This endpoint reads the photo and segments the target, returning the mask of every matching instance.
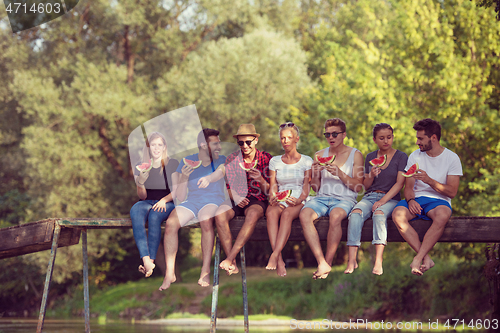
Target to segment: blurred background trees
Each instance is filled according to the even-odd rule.
[[[465,0],[371,1],[306,0],[218,1],[198,0],[176,1],[82,1],[68,14],[45,25],[15,34],[11,33],[5,11],[0,8],[0,135],[0,152],[4,161],[0,170],[0,226],[4,227],[51,217],[127,216],[131,206],[137,200],[128,156],[127,137],[133,129],[151,118],[189,104],[196,104],[203,126],[220,129],[222,141],[230,141],[239,124],[252,121],[262,135],[258,148],[280,155],[277,126],[284,121],[294,121],[301,129],[300,152],[310,155],[324,146],[322,125],[327,118],[340,117],[347,121],[348,144],[360,149],[364,155],[376,148],[371,139],[371,130],[376,123],[388,121],[395,129],[395,147],[409,154],[416,149],[413,122],[428,116],[440,121],[444,130],[442,143],[461,156],[464,171],[459,194],[453,201],[455,215],[498,216],[500,211],[500,120],[499,27],[493,7],[478,7],[477,3]],[[92,282],[111,284],[141,277],[135,273],[138,259],[131,231],[89,232]],[[14,295],[20,286],[3,283],[13,278],[11,267],[23,266],[26,290],[38,298],[46,266],[48,252],[0,261],[1,298]],[[61,290],[81,280],[80,247],[59,250],[54,277]],[[463,257],[474,258],[480,255],[477,245],[440,245],[436,251],[446,253],[451,250]],[[250,262],[259,263],[264,259],[249,254]],[[302,246],[303,260],[308,261],[307,247]],[[184,241],[189,249],[189,236]]]

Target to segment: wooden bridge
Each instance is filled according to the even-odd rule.
[[[7,228],[0,229],[0,259],[51,249],[38,324],[37,333],[42,331],[51,279],[55,260],[58,247],[77,245],[82,237],[84,299],[86,332],[90,332],[90,323],[88,275],[87,229],[114,228],[132,228],[131,220],[126,218],[53,218],[40,221]],[[438,242],[461,242],[500,243],[500,217],[452,217],[446,226],[444,233]],[[218,238],[216,242],[213,285],[211,327],[211,332],[215,332],[216,328],[219,279],[220,242]],[[246,287],[245,247],[240,251],[243,292],[243,302],[245,331],[248,332],[248,305]],[[263,217],[258,222],[250,241],[268,241],[266,221]],[[392,221],[388,219],[388,226],[387,230],[388,242],[405,242]],[[410,221],[422,240],[432,221],[422,220]],[[289,240],[300,241],[305,240],[299,220],[294,220]],[[315,224],[321,239],[325,241],[329,225],[328,218],[319,218]],[[370,218],[365,223],[362,230],[361,241],[372,241],[372,222]],[[236,237],[244,221],[244,217],[236,217],[230,223],[233,239]],[[499,286],[495,286],[496,294],[494,298],[494,314],[500,314],[500,303]],[[347,220],[343,220],[342,225],[342,241],[346,241],[347,229]],[[188,226],[196,228],[200,225],[195,223]]]

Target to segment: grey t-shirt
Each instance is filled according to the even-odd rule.
[[[374,180],[372,184],[365,192],[368,193],[375,191],[382,191],[387,193],[397,181],[397,176],[399,171],[404,171],[406,166],[408,157],[407,154],[399,150],[397,150],[394,155],[389,164],[386,168],[381,170],[381,172]],[[377,158],[377,151],[369,153],[366,157],[365,162],[365,173],[368,174],[371,170],[372,167],[369,162],[373,159]],[[391,199],[398,200],[402,200],[399,192]]]

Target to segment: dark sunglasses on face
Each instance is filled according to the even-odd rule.
[[[327,132],[323,133],[325,137],[325,138],[329,138],[331,135],[334,139],[335,138],[340,134],[345,133],[343,132],[336,132],[328,133],[330,132]]]
[[[281,124],[279,128],[281,129],[285,127],[293,127],[296,125],[292,122],[289,122]]]
[[[237,142],[239,146],[243,146],[246,142],[247,146],[249,146],[250,148],[251,143],[256,139],[254,138],[253,140],[239,141],[237,141]]]

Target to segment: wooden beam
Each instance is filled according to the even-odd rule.
[[[55,224],[57,223],[58,219],[48,219],[39,221],[1,229],[0,230],[0,259],[8,258],[35,252],[47,250],[51,249]],[[79,243],[80,235],[81,230],[79,228],[73,229],[62,228],[59,238],[58,247],[74,245]]]
[[[500,217],[452,217],[446,226],[444,233],[438,242],[472,242],[491,243],[500,242]],[[250,239],[252,241],[269,241],[267,232],[266,219],[264,218],[258,221],[254,232]],[[405,242],[391,218],[387,224],[388,242]],[[329,224],[328,218],[324,217],[315,221],[315,225],[321,240],[326,240]],[[421,241],[431,224],[431,221],[425,220],[416,220],[410,222],[419,235]],[[294,220],[292,224],[292,228],[289,240],[299,241],[303,241],[304,237],[299,220]],[[372,241],[372,220],[368,219],[363,226],[361,238],[362,242]],[[231,233],[235,239],[244,221],[244,217],[236,217],[230,223]],[[342,241],[346,241],[348,220],[346,219],[342,221]]]

